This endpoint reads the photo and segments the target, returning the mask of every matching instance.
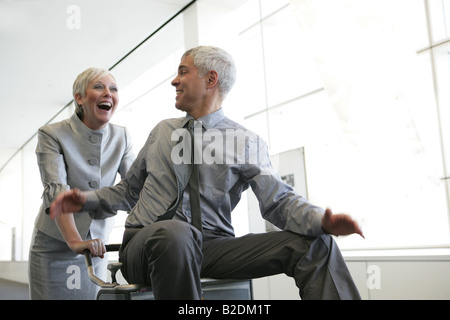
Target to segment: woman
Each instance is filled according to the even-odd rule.
[[[135,158],[132,150],[132,146],[128,132],[124,127],[111,124],[109,122],[117,107],[119,99],[116,81],[109,71],[96,68],[90,68],[79,74],[73,85],[73,94],[76,111],[69,119],[57,123],[46,125],[39,129],[36,153],[42,181],[44,188],[42,204],[36,221],[30,248],[29,265],[30,295],[31,299],[95,299],[98,288],[88,278],[82,252],[87,249],[94,257],[95,274],[105,280],[107,259],[102,259],[105,252],[105,244],[114,224],[113,219],[96,220],[91,218],[88,211],[75,215],[71,214],[51,221],[46,212],[53,200],[61,191],[76,188],[83,190],[94,190],[114,184],[117,172],[124,177]]]

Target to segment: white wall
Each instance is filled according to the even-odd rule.
[[[384,299],[390,300],[395,299],[445,300],[450,299],[450,262],[450,256],[447,249],[445,254],[433,254],[433,250],[427,250],[428,254],[417,256],[412,256],[407,254],[394,256],[367,256],[359,257],[355,256],[346,258],[350,270],[360,291],[361,295],[363,299],[375,300]]]
[[[18,262],[4,261],[0,261],[0,278],[21,283],[28,283],[28,262],[22,261]]]

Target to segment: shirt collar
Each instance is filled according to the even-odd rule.
[[[71,126],[78,136],[80,136],[83,140],[98,141],[103,141],[103,140],[108,138],[109,134],[109,124],[106,125],[103,129],[97,130],[93,130],[89,128],[81,121],[76,113],[74,113],[69,119]]]
[[[221,121],[225,118],[225,116],[222,108],[220,108],[220,109],[210,114],[204,116],[198,119],[197,120],[201,122],[203,126],[206,130],[213,128]],[[194,118],[188,113],[186,113],[186,115],[183,121],[182,126],[185,127],[189,120]]]

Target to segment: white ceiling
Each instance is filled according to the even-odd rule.
[[[38,128],[46,123],[66,105],[72,100],[71,88],[75,77],[86,68],[92,66],[109,68],[183,7],[191,0],[0,0],[0,160],[0,170],[13,154],[27,141],[33,136]],[[67,24],[75,26],[78,20],[80,29],[70,29]],[[79,15],[70,8],[74,5],[79,9]]]

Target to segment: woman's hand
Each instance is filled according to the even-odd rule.
[[[105,253],[106,253],[106,248],[103,242],[100,238],[96,238],[98,239],[83,241],[73,241],[69,243],[68,244],[71,250],[79,254],[83,254],[85,250],[89,250],[92,256],[94,257],[98,257],[103,258]]]

